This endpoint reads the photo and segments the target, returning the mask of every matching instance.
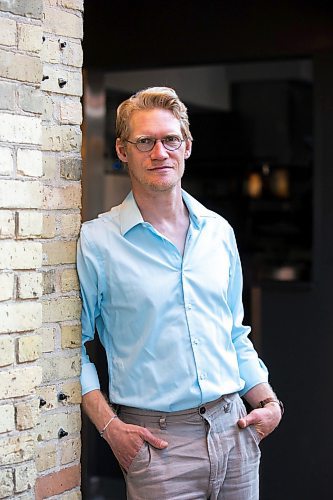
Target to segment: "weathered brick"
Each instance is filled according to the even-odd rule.
[[[13,160],[12,151],[10,148],[4,147],[0,147],[0,175],[8,175],[12,174],[13,170]],[[1,85],[0,87],[0,96],[1,94]]]
[[[38,52],[41,50],[42,40],[42,27],[40,26],[29,24],[18,24],[18,49],[24,51],[34,52]]]
[[[58,106],[56,102],[53,98],[53,96],[49,96],[44,93],[43,98],[42,117],[44,126],[46,126],[46,122],[50,122],[54,123],[59,121],[58,116]]]
[[[35,500],[35,497],[34,490],[30,490],[18,494],[14,497],[18,500]]]
[[[76,241],[54,241],[50,242],[43,243],[43,250],[44,258],[43,260],[45,265],[66,264],[75,263],[76,259]]]
[[[45,37],[45,40],[42,45],[41,52],[41,57],[42,61],[47,63],[56,64],[60,63],[61,57],[61,52],[59,43],[58,39],[54,39],[49,37]]]
[[[18,283],[17,287],[18,291],[18,297],[22,299],[35,298],[42,296],[43,292],[42,281],[42,273],[34,272],[24,272],[19,274],[18,279]]]
[[[32,113],[41,114],[43,110],[43,101],[42,94],[39,89],[33,86],[29,86],[21,84],[18,89],[18,103],[20,108],[24,111],[30,112]]]
[[[40,144],[41,140],[41,120],[35,117],[14,115],[7,113],[0,113],[0,141],[15,143],[34,144]],[[0,52],[0,62],[1,60],[1,50]]]
[[[79,290],[79,284],[78,277],[77,273],[75,269],[66,269],[62,272],[61,277],[61,291],[64,292],[68,292],[74,290]]]
[[[82,135],[81,128],[77,126],[67,125],[59,125],[62,129],[62,143],[64,152],[80,152],[82,145]]]
[[[13,273],[0,273],[0,301],[8,300],[13,298],[14,296],[14,290],[15,278]]]
[[[9,336],[5,336],[1,335],[0,338],[0,367],[6,366],[11,364],[14,363],[15,357],[14,347],[14,343],[13,339]]]
[[[40,336],[36,335],[29,336],[24,336],[18,339],[18,362],[21,363],[25,362],[34,361],[40,357],[41,351],[41,340]]]
[[[18,212],[18,220],[17,237],[21,239],[26,238],[34,238],[42,236],[43,222],[43,217],[42,213],[31,211],[25,211],[23,212]]]
[[[58,6],[58,0],[44,0],[44,5],[46,5],[54,7]]]
[[[21,239],[32,238],[40,237],[42,233],[43,219],[43,214],[33,211],[25,211],[23,212],[17,212],[17,237]]]
[[[43,152],[43,178],[47,179],[51,179],[54,180],[57,176],[58,178],[59,174],[57,175],[58,166],[57,157],[55,154],[50,154],[46,152]]]
[[[40,330],[37,332],[41,335],[42,341],[42,351],[43,353],[50,352],[54,351],[55,347],[55,335],[56,335],[54,327],[45,327]]]
[[[56,299],[43,302],[43,322],[54,322],[72,320],[76,320],[80,318],[81,310],[81,302],[79,298],[71,296],[72,297],[60,297]]]
[[[81,417],[80,412],[69,413],[65,413],[46,413],[40,417],[40,421],[36,428],[37,436],[37,441],[48,441],[52,439],[57,439],[58,435],[59,429],[62,428],[70,434],[80,432],[81,426]]]
[[[0,77],[26,82],[35,83],[40,83],[42,78],[42,65],[40,60],[38,57],[11,52],[0,49]]]
[[[23,175],[30,176],[38,177],[42,176],[43,172],[42,153],[40,150],[22,149],[18,149],[17,154],[17,172]]]
[[[60,233],[62,237],[66,237],[71,238],[76,237],[79,235],[81,224],[81,214],[79,213],[72,213],[70,214],[64,214],[60,216],[61,228]]]
[[[41,443],[37,446],[36,453],[36,465],[38,472],[41,472],[55,467],[57,463],[57,445],[52,443]]]
[[[11,496],[14,492],[14,483],[13,472],[12,468],[5,468],[0,470],[0,499]]]
[[[16,87],[14,83],[10,83],[2,81],[0,83],[0,109],[3,110],[14,110],[15,106],[15,89]],[[1,158],[0,161],[1,163]]]
[[[82,498],[81,492],[79,490],[75,490],[67,493],[62,494],[60,498],[59,496],[59,500],[81,500]]]
[[[80,347],[81,343],[81,326],[79,325],[63,325],[61,329],[61,342],[62,348],[76,348]]]
[[[43,204],[43,187],[41,183],[37,181],[6,180],[5,180],[0,180],[0,206],[3,208],[41,208]]]
[[[74,377],[79,377],[81,369],[81,364],[80,355],[78,354],[70,357],[49,357],[41,358],[40,362],[43,369],[43,383],[47,383],[51,382],[55,380],[62,380]]]
[[[58,0],[58,5],[69,9],[73,9],[83,11],[83,0]]]
[[[55,125],[51,126],[47,126],[43,127],[42,138],[42,145],[43,151],[54,151],[75,152],[79,152],[81,148],[82,134],[80,128],[76,126],[64,125]]]
[[[25,302],[7,303],[0,303],[0,333],[6,333],[26,331],[32,330],[40,327],[42,323],[42,304],[35,301],[23,301]]]
[[[29,18],[31,17],[37,19],[41,19],[43,11],[43,0],[16,1],[0,0],[0,11],[10,12],[18,15],[25,16]]]
[[[79,180],[81,179],[82,167],[82,163],[81,158],[74,157],[70,157],[68,158],[62,158],[60,161],[60,173],[61,177],[62,177],[69,180]]]
[[[5,211],[0,210],[0,239],[9,238],[14,238],[15,236],[15,216],[14,212],[10,211],[9,210]]]
[[[56,274],[55,270],[50,270],[48,271],[44,271],[43,274],[43,291],[44,295],[53,294],[56,290]]]
[[[81,206],[81,187],[79,183],[68,186],[62,187],[44,186],[43,195],[43,206],[47,209],[52,210],[63,209],[61,210],[80,208]],[[1,181],[0,184],[1,187]]]
[[[63,404],[67,405],[67,404],[71,405],[72,404],[80,404],[82,400],[81,385],[79,380],[78,380],[74,382],[66,382],[62,384],[62,389],[61,387],[62,392],[68,396],[68,397]]]
[[[0,405],[0,433],[3,433],[12,431],[15,427],[15,415],[14,406],[11,404]],[[0,494],[0,498],[2,498],[1,496]]]
[[[39,420],[38,410],[39,400],[35,397],[33,401],[23,402],[16,404],[15,408],[16,412],[16,425],[17,429],[21,431],[34,428],[37,424]]]
[[[16,23],[14,20],[2,17],[0,17],[0,45],[11,46],[15,46],[16,44]]]
[[[45,238],[53,238],[56,234],[56,219],[54,215],[48,214],[50,215],[44,215],[43,218],[42,237]]]
[[[44,74],[49,77],[41,82],[41,89],[47,92],[52,92],[57,94],[61,94],[77,96],[81,97],[83,88],[82,72],[78,70],[74,70],[70,71],[63,68],[55,68],[48,64],[44,64]],[[59,79],[60,79],[66,82],[65,85],[61,86],[59,84]]]
[[[68,124],[76,124],[80,125],[82,122],[82,107],[81,103],[79,99],[74,100],[73,98],[68,98],[60,103],[60,119],[61,123]]]
[[[46,403],[45,405],[41,407],[41,412],[49,411],[54,409],[58,407],[57,392],[57,388],[54,386],[41,386],[37,388],[37,393],[39,398],[44,400]],[[42,362],[43,365],[47,366],[47,358],[45,358]]]
[[[81,451],[81,442],[80,438],[71,438],[66,440],[66,441],[61,443],[60,454],[61,452],[61,465],[65,465],[78,460],[80,459]]]
[[[58,8],[54,8],[45,6],[44,11],[44,28],[46,32],[50,32],[58,35],[62,35],[67,37],[78,38],[82,39],[83,35],[83,26],[82,19],[81,15],[77,15],[62,10]]]
[[[33,367],[27,367],[0,372],[0,398],[5,399],[33,394],[36,387],[41,383],[42,371],[40,367],[35,366]]]
[[[33,489],[36,480],[37,474],[36,465],[32,462],[16,466],[15,471],[15,492],[19,493],[24,491]]]
[[[0,269],[33,269],[41,267],[42,263],[42,244],[38,242],[22,241],[0,241]]]
[[[36,482],[36,500],[41,500],[53,496],[58,496],[64,492],[72,489],[79,486],[80,482],[81,474],[80,469],[80,465],[76,465],[74,466],[65,468],[58,472],[56,472],[43,476],[39,477]]]
[[[32,435],[28,434],[21,434],[17,435],[19,436],[0,438],[0,466],[5,465],[14,464],[33,459],[34,453],[34,439]]]
[[[83,53],[81,43],[70,41],[66,46],[62,52],[62,63],[68,66],[78,67],[80,68],[82,67],[83,59]]]

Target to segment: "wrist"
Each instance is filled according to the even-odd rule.
[[[259,402],[257,408],[263,408],[269,405],[270,406],[280,407],[279,408],[281,416],[282,417],[284,413],[284,406],[282,402],[276,398],[272,397],[269,397]]]
[[[103,436],[105,432],[109,427],[112,422],[116,419],[118,419],[118,416],[116,415],[112,415],[111,418],[110,418],[99,432],[100,433],[100,437],[104,437]]]

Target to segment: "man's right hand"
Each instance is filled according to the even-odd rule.
[[[127,472],[132,462],[138,453],[145,441],[157,449],[163,449],[169,446],[167,442],[154,436],[149,430],[143,427],[125,423],[118,419],[114,419],[104,432],[103,436],[110,446],[119,463],[125,470]]]

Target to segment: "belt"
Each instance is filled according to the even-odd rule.
[[[215,400],[205,403],[197,407],[192,408],[184,410],[175,411],[171,412],[142,409],[134,407],[123,405],[113,405],[114,410],[118,414],[123,413],[154,418],[155,417],[167,416],[169,420],[169,418],[177,417],[185,415],[198,414],[202,415],[206,413],[206,411],[212,409],[222,403],[230,403],[230,400],[237,396],[239,393],[234,393],[232,394],[224,395]]]

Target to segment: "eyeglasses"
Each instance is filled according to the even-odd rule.
[[[138,138],[135,142],[125,139],[125,141],[135,145],[138,150],[142,152],[149,152],[154,148],[157,141],[161,141],[165,149],[169,151],[173,151],[179,149],[184,140],[176,136],[168,136],[162,139],[158,139],[151,137],[144,137]]]

